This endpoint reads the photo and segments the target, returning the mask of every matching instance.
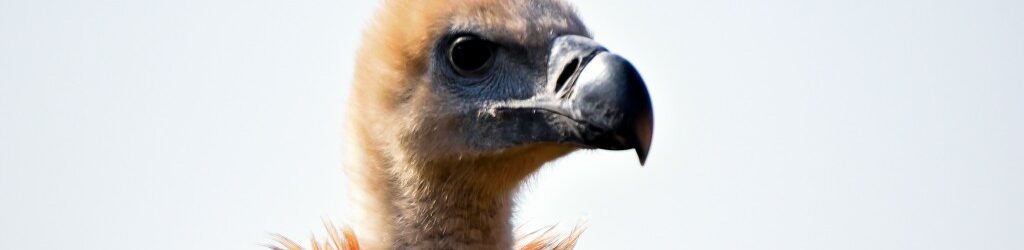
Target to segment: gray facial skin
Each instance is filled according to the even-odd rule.
[[[438,44],[431,69],[434,76],[446,80],[441,94],[450,98],[450,106],[461,114],[461,127],[470,138],[488,138],[484,140],[467,139],[467,144],[479,151],[494,150],[535,143],[555,143],[570,144],[582,148],[595,148],[615,150],[635,149],[641,164],[645,162],[650,145],[653,128],[653,113],[647,89],[637,70],[624,58],[612,53],[589,38],[576,35],[563,35],[551,39],[546,48],[527,48],[494,42],[493,60],[485,72],[468,75],[452,66],[451,47],[453,42],[467,34],[454,34]]]

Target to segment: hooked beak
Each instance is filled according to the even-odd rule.
[[[641,165],[645,163],[650,147],[653,130],[653,114],[650,97],[644,82],[635,68],[626,60],[620,56],[612,53],[591,39],[574,35],[565,35],[557,38],[553,41],[548,59],[547,83],[533,98],[504,105],[497,109],[507,111],[520,110],[542,111],[548,114],[541,119],[527,119],[536,122],[543,122],[545,128],[550,129],[541,136],[529,135],[541,141],[549,141],[573,143],[584,147],[616,150],[635,149]],[[522,114],[537,112],[515,112]]]

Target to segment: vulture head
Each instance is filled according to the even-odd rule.
[[[653,121],[651,102],[641,77],[631,63],[595,42],[573,8],[560,0],[385,0],[371,26],[366,30],[356,61],[355,79],[350,98],[346,166],[359,214],[350,222],[364,247],[377,248],[460,249],[464,248],[509,249],[515,244],[510,224],[513,196],[520,183],[543,164],[578,149],[635,150],[642,165],[651,144]]]

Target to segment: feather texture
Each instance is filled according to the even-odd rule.
[[[519,236],[515,249],[526,250],[569,250],[574,249],[579,238],[585,230],[584,224],[580,223],[575,226],[568,234],[557,233],[556,226],[550,226],[523,234]],[[349,227],[342,227],[340,232],[343,237],[339,237],[339,230],[335,228],[333,224],[325,222],[325,228],[329,238],[322,243],[317,240],[315,236],[311,236],[310,243],[310,250],[360,250],[359,244],[354,232]],[[268,247],[274,250],[307,250],[297,243],[281,235],[274,235],[274,239],[278,245],[268,245]]]

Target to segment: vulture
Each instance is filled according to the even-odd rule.
[[[386,0],[381,4],[374,20],[364,32],[348,106],[344,170],[350,180],[352,205],[357,211],[340,233],[328,224],[329,238],[323,242],[312,239],[312,249],[564,249],[574,247],[579,230],[567,236],[517,240],[511,224],[514,196],[524,180],[546,163],[580,149],[635,150],[642,166],[648,154],[653,130],[653,114],[648,90],[633,64],[596,42],[570,5],[560,0]],[[278,235],[276,249],[302,249],[301,245]]]

